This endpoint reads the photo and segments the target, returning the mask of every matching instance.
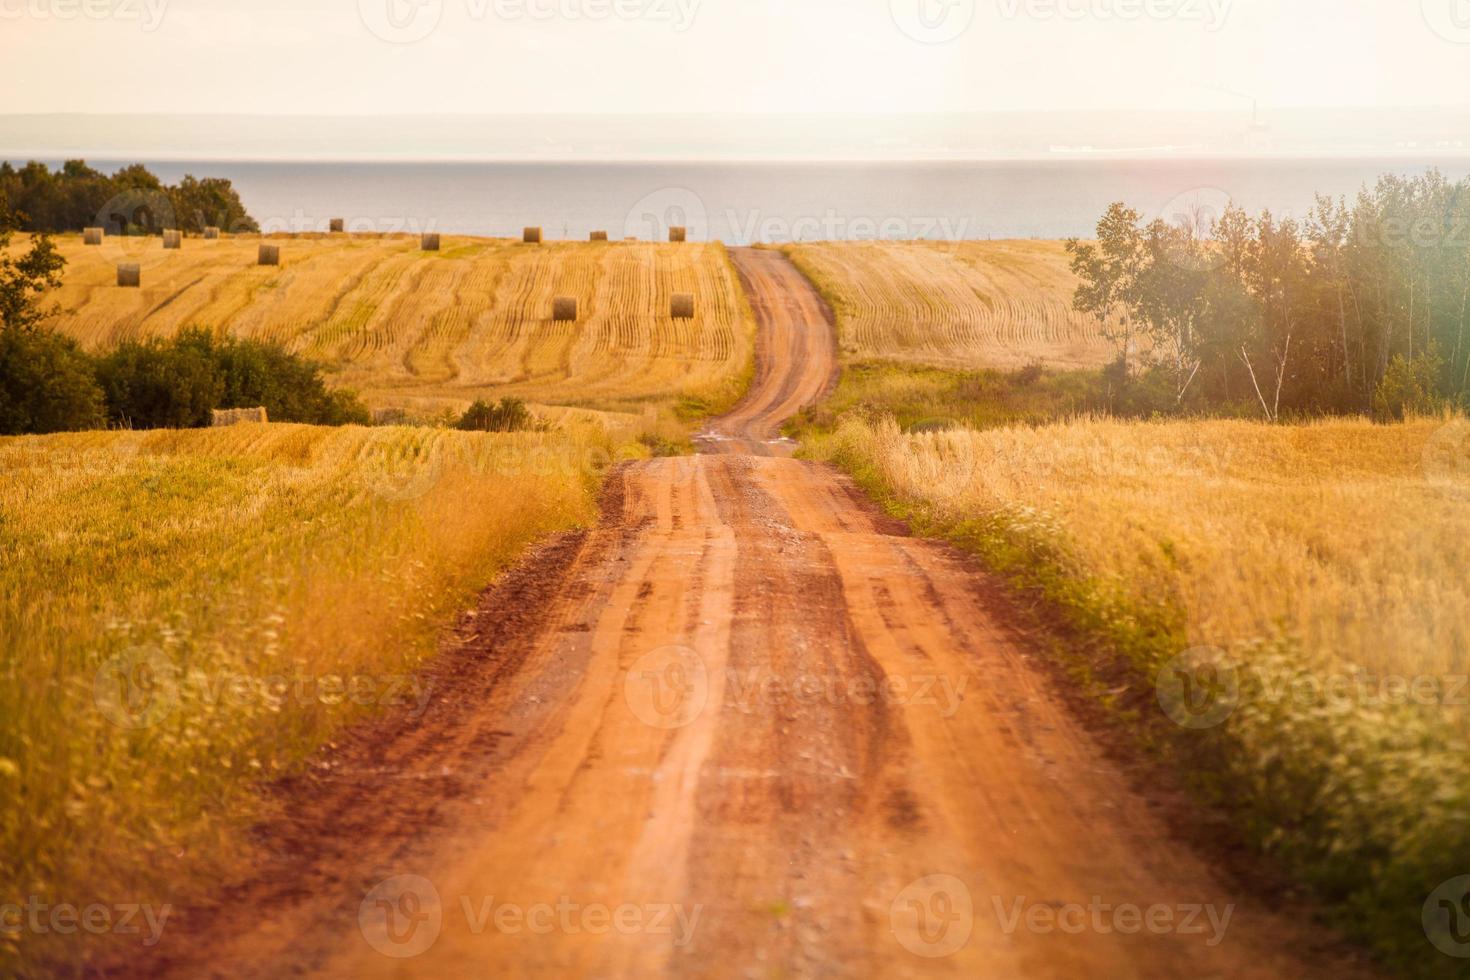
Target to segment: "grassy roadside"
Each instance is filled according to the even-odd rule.
[[[1235,422],[1132,423],[1084,420],[1038,428],[903,432],[894,420],[854,412],[825,433],[809,427],[806,455],[841,465],[889,512],[978,556],[1068,636],[1056,649],[1078,680],[1132,734],[1187,778],[1204,798],[1231,811],[1243,835],[1331,904],[1336,925],[1373,946],[1392,966],[1411,976],[1463,976],[1465,963],[1435,950],[1460,948],[1452,917],[1423,921],[1440,900],[1460,901],[1453,882],[1470,871],[1470,763],[1464,750],[1470,725],[1458,683],[1470,670],[1470,604],[1464,584],[1470,580],[1470,470],[1438,451],[1464,442],[1470,423],[1438,421],[1386,427],[1357,422],[1271,427]]]
[[[845,363],[836,388],[827,400],[804,410],[787,427],[794,434],[831,433],[843,418],[858,411],[876,417],[893,417],[904,431],[936,431],[962,425],[980,429],[1012,424],[1039,424],[1061,418],[1103,411],[1108,403],[1105,381],[1097,371],[1050,371],[1037,366],[1015,371],[986,369],[959,371],[873,360]]]
[[[481,589],[538,537],[595,520],[595,493],[604,465],[637,449],[597,425],[503,436],[424,429],[246,425],[214,430],[96,433],[0,439],[0,749],[0,903],[180,905],[193,891],[250,861],[247,827],[268,814],[269,801],[255,789],[297,765],[353,718],[394,705],[431,712],[439,696],[416,681],[416,670]],[[0,928],[0,975],[37,975],[84,960],[87,936]]]

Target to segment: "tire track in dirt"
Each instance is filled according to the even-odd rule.
[[[421,720],[383,718],[353,731],[340,751],[282,790],[287,817],[264,833],[265,856],[252,876],[223,890],[214,907],[192,911],[136,973],[185,976],[531,977],[1288,976],[1357,972],[1351,957],[1295,910],[1273,909],[1212,866],[1076,720],[1034,648],[1005,623],[981,574],[950,548],[909,537],[832,468],[780,457],[779,423],[827,389],[835,372],[831,323],[815,294],[777,252],[734,253],[761,323],[760,366],[749,396],[703,442],[712,454],[626,464],[609,476],[601,525],[530,560],[484,597],[475,629],[441,660],[436,703]],[[1193,914],[1187,930],[1096,918],[1100,905]]]

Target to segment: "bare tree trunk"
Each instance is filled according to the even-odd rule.
[[[1282,353],[1278,361],[1272,420],[1276,421],[1279,417],[1279,404],[1285,376],[1287,369],[1292,338],[1292,332],[1288,331]]]
[[[1251,381],[1266,418],[1270,421],[1275,421],[1270,408],[1266,403],[1248,354],[1243,345],[1238,352],[1241,359],[1247,368]]]

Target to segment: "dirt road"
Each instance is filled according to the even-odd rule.
[[[1243,895],[1170,829],[1158,801],[1142,794],[1074,718],[1032,650],[996,616],[992,586],[953,551],[905,535],[832,469],[769,454],[780,419],[825,389],[833,368],[832,336],[818,299],[778,254],[738,250],[736,258],[761,318],[765,362],[748,401],[714,428],[726,453],[630,464],[612,477],[599,529],[552,544],[486,597],[474,629],[434,676],[439,697],[422,719],[391,718],[359,731],[284,797],[285,815],[267,841],[272,854],[254,875],[184,921],[141,972],[169,968],[180,975],[399,977],[905,977],[1279,977],[1343,971],[1319,929]]]

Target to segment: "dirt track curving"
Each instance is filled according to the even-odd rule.
[[[1144,794],[1073,716],[1034,650],[999,618],[991,584],[961,557],[886,520],[835,470],[775,455],[779,421],[824,391],[833,370],[831,328],[819,300],[777,253],[741,251],[736,256],[762,325],[762,367],[749,399],[712,429],[722,453],[628,464],[610,478],[599,528],[555,542],[487,595],[473,632],[438,665],[436,702],[422,719],[388,718],[357,732],[282,797],[286,814],[265,840],[272,856],[251,876],[184,920],[139,972],[237,976],[548,977],[1026,976],[1269,977],[1352,972],[1320,929],[1245,894],[1175,833],[1159,801]]]

